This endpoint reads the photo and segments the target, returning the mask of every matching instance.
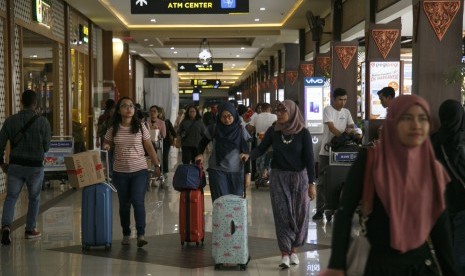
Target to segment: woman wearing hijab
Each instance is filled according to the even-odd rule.
[[[253,160],[266,153],[269,147],[273,146],[273,155],[271,163],[270,184],[271,201],[278,243],[282,256],[280,267],[287,268],[300,263],[297,254],[297,248],[303,245],[306,241],[308,229],[310,200],[314,199],[316,194],[314,183],[315,178],[312,139],[310,132],[305,127],[304,119],[300,111],[294,102],[290,100],[285,100],[277,106],[276,111],[277,119],[276,124],[267,130],[261,143],[249,155],[242,155],[244,161],[250,157]]]
[[[465,179],[465,158],[464,154],[465,146],[465,115],[464,110],[460,102],[453,100],[447,100],[441,104],[439,111],[439,118],[441,123],[441,127],[432,137],[432,142],[437,157],[448,171],[452,179],[446,190],[446,204],[450,217],[453,246],[455,258],[461,275],[465,275],[465,188],[463,182]],[[449,162],[444,158],[447,156]]]
[[[404,95],[393,100],[381,132],[381,139],[375,148],[360,152],[359,156],[352,166],[343,189],[339,208],[336,213],[333,228],[332,249],[328,269],[320,275],[345,275],[347,250],[348,251],[353,214],[361,199],[363,213],[369,217],[366,223],[367,237],[371,245],[364,276],[402,275],[417,276],[434,275],[459,275],[455,270],[453,259],[444,195],[445,188],[450,179],[440,163],[436,161],[435,155],[429,139],[430,123],[429,106],[425,100],[415,95]],[[440,273],[427,241],[430,237],[432,242],[442,274]]]
[[[240,154],[249,152],[249,147],[247,141],[251,138],[249,134],[242,125],[238,114],[233,104],[229,102],[225,102],[219,108],[216,124],[208,126],[206,134],[199,144],[198,153],[195,159],[197,161],[202,161],[203,157],[203,153],[210,140],[213,143],[212,152],[209,159],[208,168],[209,179],[212,201],[224,195],[235,194],[233,195],[243,196],[244,190],[244,165],[240,158]]]

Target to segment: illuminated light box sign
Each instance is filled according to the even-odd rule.
[[[89,30],[87,26],[80,24],[79,25],[79,44],[88,44],[89,42]]]
[[[51,8],[50,1],[40,0],[35,0],[33,1],[32,2],[32,7],[33,11],[32,12],[33,20],[44,26],[50,28],[52,23],[52,12]]]
[[[221,87],[221,80],[208,80],[192,79],[191,81],[191,85],[201,87],[209,87],[218,88],[220,85]]]
[[[383,88],[388,86],[393,87],[395,91],[396,97],[400,95],[400,78],[401,74],[400,61],[395,61],[391,62],[370,62],[370,112],[370,119],[384,119],[386,116],[386,109],[382,105],[377,92]]]
[[[323,133],[323,126],[324,128],[323,119],[323,108],[324,110],[323,101],[323,93],[325,82],[325,77],[308,77],[304,78],[305,98],[305,113],[306,125],[311,133]]]
[[[159,1],[149,0],[131,0],[131,13],[134,14],[218,14],[241,13],[249,13],[249,0],[192,0],[186,1],[180,0],[176,1],[170,0]]]
[[[213,63],[210,65],[205,65],[198,63],[178,63],[178,72],[223,72],[223,63]]]

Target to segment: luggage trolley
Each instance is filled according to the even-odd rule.
[[[330,146],[329,153],[329,164],[326,169],[323,173],[326,186],[325,196],[326,198],[326,205],[325,209],[334,210],[338,209],[340,194],[343,186],[346,180],[350,167],[358,156],[358,152],[334,152]]]
[[[50,188],[50,180],[60,180],[60,186],[63,190],[65,185],[68,178],[67,173],[64,161],[64,156],[70,156],[74,154],[74,140],[72,136],[53,136],[51,140],[49,151],[45,153],[44,160],[44,178],[43,182],[42,189]]]

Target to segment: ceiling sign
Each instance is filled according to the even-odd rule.
[[[179,1],[171,0],[158,1],[150,0],[131,0],[131,13],[134,14],[218,14],[241,13],[249,13],[249,0],[177,0]]]
[[[203,79],[192,79],[191,81],[191,85],[204,88],[212,87],[213,88],[218,88],[220,85],[221,87],[221,80],[207,79],[209,80]]]
[[[223,63],[213,63],[209,65],[205,65],[198,63],[178,63],[178,72],[223,72]]]

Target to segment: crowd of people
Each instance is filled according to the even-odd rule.
[[[465,115],[463,106],[456,100],[446,100],[439,109],[440,128],[432,135],[432,116],[428,103],[423,98],[413,95],[396,96],[392,88],[383,88],[378,94],[383,105],[388,111],[373,146],[363,147],[350,169],[341,194],[340,202],[336,210],[327,210],[325,206],[325,184],[314,169],[317,161],[320,174],[328,165],[330,157],[326,147],[319,148],[319,160],[314,160],[312,137],[297,103],[290,100],[279,102],[273,107],[267,103],[258,104],[255,110],[232,101],[215,104],[203,113],[193,104],[180,111],[173,125],[165,116],[164,108],[154,105],[150,107],[148,116],[144,115],[133,100],[127,97],[106,101],[104,112],[99,118],[96,145],[110,152],[112,180],[118,190],[119,212],[123,235],[122,245],[131,244],[130,212],[133,207],[137,234],[137,246],[141,247],[148,243],[145,239],[146,216],[144,200],[147,189],[148,168],[147,159],[154,165],[156,175],[168,173],[168,157],[171,146],[181,148],[183,164],[202,162],[206,151],[211,150],[207,162],[212,202],[224,195],[233,194],[243,196],[247,185],[247,176],[254,173],[269,180],[271,202],[278,244],[282,257],[279,267],[286,268],[300,263],[296,252],[306,241],[310,216],[310,200],[317,199],[316,213],[310,218],[317,220],[322,219],[326,210],[326,220],[330,222],[334,214],[332,248],[328,268],[321,275],[345,275],[354,214],[366,217],[366,234],[371,246],[364,275],[465,275]],[[42,117],[33,115],[37,97],[34,91],[27,90],[22,95],[23,110],[7,119],[0,132],[0,154],[4,152],[7,141],[12,142],[9,163],[0,158],[1,168],[8,176],[8,187],[2,215],[2,245],[11,243],[10,233],[15,203],[24,182],[28,186],[29,202],[25,238],[35,238],[41,235],[36,228],[40,190],[43,174],[42,160],[50,145],[50,125]],[[348,96],[344,89],[336,88],[332,94],[332,103],[323,110],[323,144],[327,144],[335,137],[350,133],[358,138],[362,131],[356,126],[349,110],[344,107]],[[157,157],[157,141],[163,144],[163,156]],[[27,131],[34,131],[34,135],[23,135]]]

